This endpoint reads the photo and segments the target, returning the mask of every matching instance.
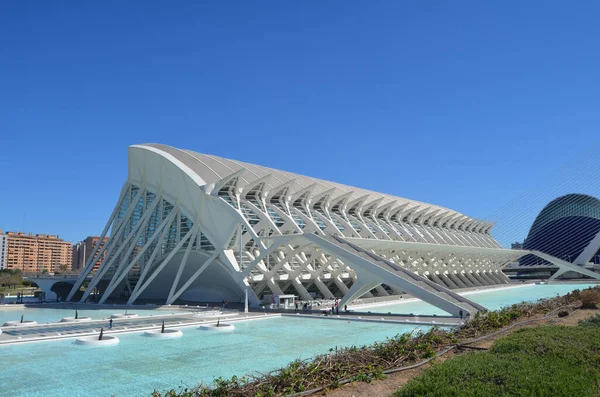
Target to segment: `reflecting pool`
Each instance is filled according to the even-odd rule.
[[[525,301],[535,301],[539,299],[553,297],[559,295],[564,295],[576,289],[585,289],[599,284],[545,284],[541,285],[533,284],[525,284],[527,285],[510,286],[483,291],[471,291],[460,294],[484,306],[490,310],[496,310],[505,306]],[[412,313],[426,315],[447,315],[449,314],[436,307],[421,301],[412,300],[408,300],[402,303],[398,303],[375,306],[359,306],[350,308],[359,311],[386,312],[407,314]]]
[[[194,327],[183,328],[183,337],[179,339],[163,340],[144,338],[140,333],[119,335],[121,342],[118,346],[94,348],[73,345],[73,340],[36,343],[0,347],[0,354],[5,364],[0,372],[0,396],[38,397],[45,396],[148,396],[155,388],[161,391],[180,386],[192,386],[202,382],[211,382],[216,376],[229,377],[258,371],[263,372],[279,368],[298,358],[308,358],[336,347],[369,344],[395,335],[413,330],[416,325],[407,325],[282,317],[235,323],[235,332],[222,334],[198,330]],[[428,330],[422,325],[419,329]]]

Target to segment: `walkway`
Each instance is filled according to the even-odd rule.
[[[216,316],[197,316],[193,313],[185,314],[171,314],[148,316],[125,319],[113,319],[113,328],[108,331],[108,320],[97,320],[75,323],[50,323],[19,327],[1,327],[0,345],[6,344],[63,339],[94,335],[99,333],[102,327],[105,335],[135,332],[161,328],[164,320],[166,328],[183,327],[212,323],[216,323],[218,319],[228,323],[245,320],[259,319],[279,316],[279,314],[249,313],[237,312],[226,312]]]
[[[446,327],[452,327],[461,325],[463,321],[459,318],[442,316],[422,316],[416,315],[414,316],[378,313],[356,312],[342,313],[326,316],[316,312],[300,312],[295,314],[288,311],[281,314],[283,316],[294,317],[313,318],[346,321],[376,322],[407,325],[422,325]]]
[[[113,328],[108,331],[108,319],[97,320],[75,323],[50,323],[19,327],[1,327],[0,345],[65,339],[97,335],[102,327],[106,335],[137,332],[161,328],[164,320],[165,328],[186,327],[198,325],[215,323],[219,320],[228,323],[269,318],[281,316],[298,317],[304,318],[308,321],[312,319],[323,319],[343,321],[379,322],[391,324],[414,325],[433,325],[445,327],[453,327],[461,324],[461,320],[453,317],[435,316],[412,316],[377,313],[353,312],[325,316],[320,312],[309,313],[305,312],[293,313],[289,311],[272,311],[253,311],[246,313],[239,311],[229,311],[220,315],[200,316],[196,313],[155,315],[124,319],[113,319]]]

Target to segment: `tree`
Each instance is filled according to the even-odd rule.
[[[0,285],[5,286],[13,286],[22,284],[23,279],[20,273],[20,271],[16,271],[11,269],[5,270],[0,270]]]

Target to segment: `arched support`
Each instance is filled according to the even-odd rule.
[[[572,271],[595,279],[600,280],[600,274],[584,268],[584,267],[555,257],[545,253],[538,251],[530,251],[535,255],[552,263],[560,268],[550,279],[552,280],[563,274],[568,271]]]
[[[358,279],[351,287],[347,293],[346,293],[338,305],[342,307],[348,303],[353,301],[359,298],[367,293],[372,289],[381,284],[377,282],[362,282]]]

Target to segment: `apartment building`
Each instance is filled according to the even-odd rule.
[[[0,270],[6,269],[7,249],[7,237],[5,233],[4,235],[0,229],[0,231]]]
[[[72,270],[78,270],[84,267],[93,251],[95,246],[99,240],[99,236],[88,236],[86,239],[73,245],[73,249]],[[97,258],[96,262],[92,270],[95,271],[100,266],[104,259],[106,253],[104,252],[101,256]],[[109,237],[105,237],[100,245],[99,250],[102,248],[107,241]]]
[[[61,239],[57,235],[24,233],[25,232],[6,232],[6,269],[19,269],[24,272],[59,272],[63,269],[70,270],[72,263],[72,244]]]

